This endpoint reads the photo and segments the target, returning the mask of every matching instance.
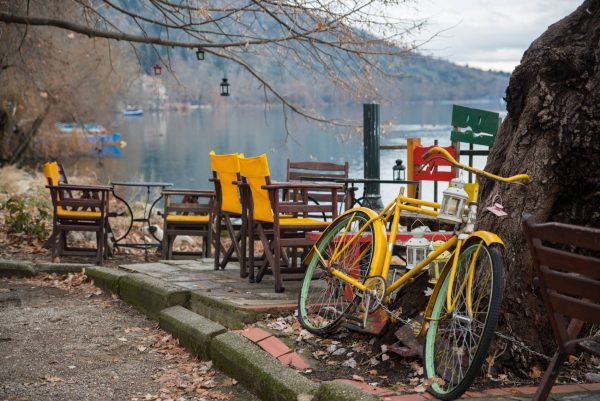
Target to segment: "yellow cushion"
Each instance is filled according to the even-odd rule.
[[[285,226],[308,225],[328,226],[331,222],[328,222],[320,220],[309,218],[284,218],[279,221],[280,225]]]
[[[244,155],[238,154],[231,154],[217,155],[213,150],[209,153],[212,171],[216,172],[218,178],[219,178],[222,196],[221,204],[221,210],[225,212],[240,214],[242,213],[241,204],[239,197],[238,187],[233,182],[239,180],[237,175],[240,171],[239,158]]]
[[[201,216],[179,215],[168,215],[166,219],[169,222],[180,222],[201,223],[208,223],[209,221],[209,216],[205,215],[206,216]]]
[[[99,212],[81,211],[71,211],[65,210],[61,207],[57,207],[57,213],[59,217],[64,217],[83,218],[98,219],[101,217],[101,213]]]

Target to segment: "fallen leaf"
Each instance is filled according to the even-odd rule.
[[[537,365],[532,367],[530,372],[529,375],[531,378],[536,379],[541,377],[542,373],[541,369]]]
[[[117,339],[120,341],[125,342],[129,341],[126,339],[127,338],[121,337]]]
[[[423,385],[421,384],[413,388],[413,392],[414,391],[418,393],[424,393],[426,391],[426,387]]]
[[[366,380],[362,377],[358,375],[352,375],[352,379],[356,381],[363,382]]]
[[[388,359],[390,358],[389,355],[385,354],[384,354],[381,355],[381,360],[384,361],[390,360]]]
[[[138,351],[143,352],[148,348],[144,346],[138,346],[137,349]]]
[[[70,369],[74,369],[77,367],[74,365],[69,365],[68,368]]]
[[[374,369],[373,370],[369,370],[368,373],[373,376],[376,376],[378,373],[378,371]]]

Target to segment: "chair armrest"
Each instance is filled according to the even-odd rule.
[[[202,197],[211,198],[215,196],[215,192],[210,190],[205,190],[185,189],[166,189],[162,191],[162,195],[181,195],[185,196],[185,195]]]
[[[114,188],[112,186],[102,185],[89,185],[67,184],[61,184],[57,185],[48,185],[45,187],[51,189],[68,190],[91,191],[110,191]]]
[[[342,190],[345,188],[339,184],[321,184],[313,183],[291,182],[274,182],[268,185],[263,185],[261,188],[268,190],[287,189],[333,189]]]

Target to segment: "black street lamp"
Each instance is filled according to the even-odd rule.
[[[196,56],[198,61],[201,61],[205,59],[205,54],[203,50],[199,48],[196,52]]]

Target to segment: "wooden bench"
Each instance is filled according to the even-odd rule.
[[[536,224],[532,215],[523,215],[523,228],[529,247],[536,276],[536,282],[539,286],[544,303],[547,309],[554,337],[558,344],[558,348],[551,361],[534,396],[532,401],[545,401],[567,357],[576,352],[586,352],[600,357],[600,336],[578,337],[585,323],[600,324],[600,230],[591,228],[557,223],[548,223]]]

